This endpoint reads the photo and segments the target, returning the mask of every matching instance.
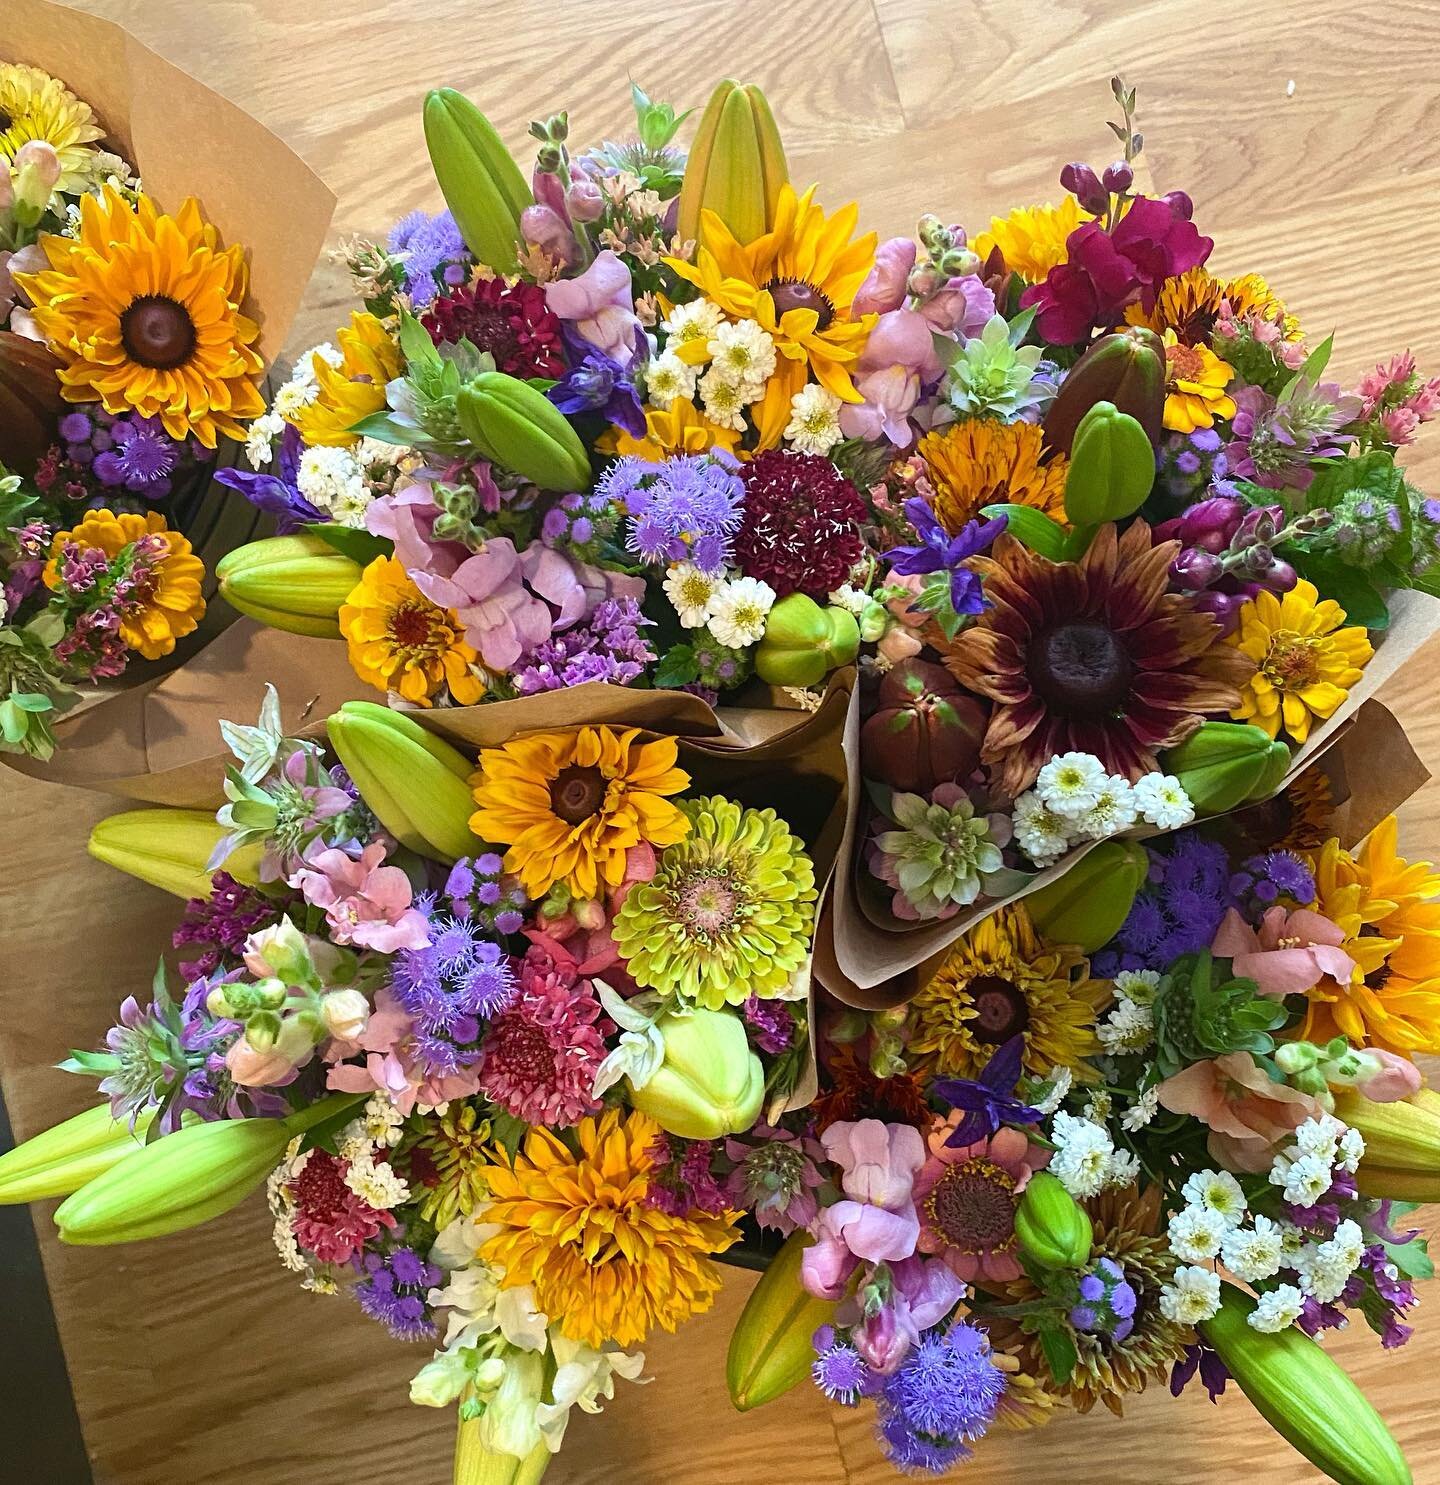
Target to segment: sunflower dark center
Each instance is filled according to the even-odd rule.
[[[798,309],[814,311],[818,315],[816,332],[825,330],[834,319],[835,311],[833,303],[822,290],[805,280],[786,278],[774,278],[763,286],[773,299],[777,319],[782,318],[787,311]]]
[[[1029,1006],[1023,993],[1013,982],[998,976],[982,975],[969,982],[967,989],[975,1015],[968,1023],[969,1030],[978,1042],[997,1045],[1026,1030],[1030,1021]]]
[[[965,1252],[978,1253],[1003,1248],[1013,1239],[1015,1213],[1014,1178],[996,1163],[982,1156],[948,1166],[925,1201],[925,1215],[931,1227],[952,1247]]]
[[[14,122],[13,116],[1,106],[0,109],[0,133],[10,129]]]
[[[1127,697],[1135,668],[1122,642],[1108,626],[1090,619],[1064,623],[1040,635],[1029,647],[1026,671],[1037,694],[1056,712],[1100,717],[1116,713]]]
[[[551,807],[556,816],[569,825],[579,825],[593,816],[599,809],[606,795],[605,779],[598,768],[591,766],[569,766],[560,771],[550,785],[549,791]]]
[[[181,304],[165,296],[152,295],[136,298],[120,316],[121,339],[127,353],[132,360],[146,367],[159,370],[174,369],[188,360],[196,345],[196,330],[188,312]]]

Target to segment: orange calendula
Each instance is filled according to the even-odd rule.
[[[1064,525],[1064,490],[1068,460],[1060,454],[1042,463],[1043,435],[1039,426],[1025,423],[1006,424],[990,418],[969,418],[928,434],[920,440],[917,451],[927,467],[934,492],[934,512],[949,535],[955,535],[987,505],[1005,503],[1036,508]]]

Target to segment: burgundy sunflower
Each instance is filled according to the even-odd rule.
[[[498,371],[517,377],[559,377],[565,374],[560,321],[547,305],[544,289],[529,283],[506,284],[501,278],[495,278],[451,289],[436,299],[420,321],[437,345],[467,339],[480,350],[492,354]]]
[[[1136,519],[1121,536],[1114,525],[1101,526],[1080,562],[1055,563],[1034,553],[1010,536],[999,537],[990,556],[970,560],[983,579],[988,608],[950,643],[943,661],[963,686],[995,701],[980,758],[995,766],[998,784],[1014,795],[1025,790],[1051,756],[1074,750],[1097,755],[1110,771],[1134,780],[1156,768],[1156,752],[1177,744],[1197,729],[1206,713],[1227,713],[1253,665],[1235,662],[1236,648],[1222,643],[1219,625],[1187,596],[1167,592],[1167,570],[1179,547],[1175,541],[1153,544],[1149,526]]]

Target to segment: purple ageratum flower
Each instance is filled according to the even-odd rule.
[[[636,328],[632,356],[623,364],[577,335],[567,323],[563,328],[571,370],[545,394],[559,411],[567,415],[597,414],[637,438],[644,437],[646,422],[640,395],[634,380],[635,368],[643,366],[649,345],[642,329]]]
[[[430,305],[437,294],[439,279],[452,282],[451,269],[460,268],[462,272],[453,282],[463,282],[464,267],[471,261],[462,236],[452,214],[447,210],[432,216],[418,210],[401,219],[392,229],[387,240],[387,247],[391,253],[404,255],[402,266],[406,290],[416,313]]]
[[[1191,831],[1175,835],[1167,851],[1146,846],[1151,862],[1148,883],[1138,896],[1114,940],[1092,959],[1092,972],[1109,976],[1123,969],[1152,969],[1164,971],[1181,955],[1207,949],[1225,912],[1233,903],[1227,853],[1218,843],[1206,841]]]
[[[862,1396],[868,1395],[875,1387],[876,1376],[852,1345],[834,1340],[833,1327],[824,1327],[829,1336],[823,1349],[817,1344],[817,1356],[811,1367],[811,1375],[816,1385],[828,1399],[847,1407],[854,1407]]]
[[[325,521],[326,515],[305,498],[298,488],[297,479],[302,440],[297,429],[287,425],[277,454],[275,473],[249,471],[237,468],[223,468],[216,471],[215,477],[218,482],[237,491],[260,510],[274,517],[277,534],[290,534],[307,524]]]
[[[939,1473],[970,1453],[965,1446],[986,1434],[1006,1386],[1005,1377],[993,1361],[987,1332],[967,1322],[959,1322],[942,1331],[938,1328],[921,1336],[897,1371],[886,1380],[880,1402],[881,1415],[880,1432],[892,1460],[902,1468],[921,1468]]]
[[[1288,851],[1276,850],[1255,855],[1247,859],[1230,878],[1229,891],[1237,906],[1256,925],[1265,911],[1283,898],[1291,900],[1301,907],[1308,907],[1316,901],[1316,886],[1312,872],[1298,856]]]
[[[502,856],[497,852],[490,851],[473,858],[462,858],[453,865],[441,895],[448,899],[452,915],[459,919],[472,919],[489,933],[503,936],[520,932],[529,900],[516,877],[504,871]]]
[[[1013,1095],[1021,1074],[1024,1040],[1022,1035],[1016,1035],[997,1048],[977,1079],[941,1079],[934,1084],[933,1093],[952,1108],[965,1111],[965,1116],[946,1141],[949,1146],[965,1146],[991,1137],[1005,1124],[1025,1125],[1037,1123],[1043,1118],[1042,1113]]]
[[[1078,1301],[1069,1312],[1070,1323],[1078,1331],[1106,1336],[1121,1342],[1132,1332],[1138,1300],[1135,1291],[1125,1275],[1123,1268],[1111,1258],[1105,1257],[1100,1260],[1093,1269],[1082,1276],[1077,1287]]]
[[[364,1314],[386,1326],[392,1335],[403,1341],[435,1341],[439,1329],[425,1298],[425,1292],[441,1283],[441,1269],[423,1259],[410,1247],[399,1247],[384,1255],[368,1252],[356,1262],[365,1276],[352,1290]]]
[[[116,418],[109,430],[113,448],[96,454],[91,469],[102,484],[142,494],[153,500],[161,498],[170,492],[171,478],[187,451],[186,442],[174,440],[164,429],[158,418],[147,418],[132,415]]]
[[[626,546],[645,562],[666,564],[688,560],[707,573],[719,572],[730,558],[732,537],[742,521],[745,490],[734,459],[717,449],[703,455],[681,456],[655,465],[632,457],[619,459],[602,477],[601,489],[624,508],[631,521]]]
[[[1005,529],[1007,522],[1003,515],[985,522],[971,521],[955,536],[948,535],[925,498],[915,497],[905,501],[905,513],[920,538],[918,545],[892,548],[884,555],[896,574],[907,576],[944,572],[950,573],[952,606],[957,614],[977,615],[985,608],[980,576],[964,565],[968,559],[985,551]]]

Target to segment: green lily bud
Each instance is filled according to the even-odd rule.
[[[87,847],[90,855],[147,883],[184,899],[210,897],[213,871],[207,864],[225,831],[211,812],[158,807],[119,812],[96,823],[90,834]],[[235,849],[221,864],[220,868],[245,885],[256,886],[262,847],[257,843]]]
[[[667,1012],[655,1024],[664,1045],[664,1063],[643,1088],[629,1092],[632,1106],[654,1118],[665,1131],[687,1139],[714,1139],[749,1129],[759,1115],[764,1093],[764,1071],[759,1059],[750,1049],[742,1020],[730,1010],[697,1009]]]
[[[229,552],[215,568],[221,596],[238,611],[273,628],[312,637],[340,639],[339,611],[361,579],[361,566],[312,532],[260,539]]]
[[[1346,1088],[1335,1094],[1335,1116],[1360,1132],[1366,1148],[1355,1176],[1360,1195],[1373,1199],[1393,1199],[1426,1203],[1440,1200],[1440,1095],[1426,1088],[1397,1101],[1375,1102],[1356,1090]]]
[[[779,192],[788,179],[787,164],[776,124],[764,95],[756,85],[742,85],[727,79],[717,84],[705,108],[689,151],[678,203],[678,230],[682,239],[693,242],[700,237],[704,210],[715,212],[739,243],[748,244],[773,227]]]
[[[852,613],[837,607],[823,607],[806,594],[793,593],[775,603],[767,617],[765,633],[755,654],[756,674],[769,685],[807,687],[819,684],[830,671],[853,661],[859,649],[860,629]]]
[[[1118,410],[1112,402],[1099,401],[1085,414],[1076,430],[1066,477],[1064,501],[1067,518],[1077,526],[1120,520],[1138,510],[1150,492],[1156,476],[1155,451],[1142,425],[1133,417]]]
[[[1070,455],[1083,417],[1102,399],[1138,420],[1153,447],[1161,440],[1165,399],[1166,357],[1162,340],[1153,331],[1140,327],[1127,327],[1099,338],[1070,370],[1043,423],[1046,450]]]
[[[552,1456],[544,1441],[534,1447],[523,1460],[513,1455],[488,1448],[482,1440],[482,1421],[479,1417],[460,1421],[455,1453],[453,1485],[538,1485],[548,1468]]]
[[[815,1330],[833,1320],[836,1303],[815,1298],[804,1289],[800,1279],[803,1254],[811,1240],[803,1228],[793,1232],[765,1270],[746,1303],[730,1340],[726,1364],[727,1387],[733,1405],[742,1413],[770,1402],[792,1389],[809,1375],[815,1352],[811,1341]]]
[[[154,1111],[140,1117],[132,1134],[128,1121],[114,1119],[108,1102],[84,1111],[0,1155],[0,1204],[18,1204],[71,1194],[142,1147]]]
[[[1016,1211],[1015,1232],[1022,1253],[1043,1269],[1076,1269],[1088,1262],[1093,1242],[1093,1225],[1090,1217],[1077,1203],[1057,1177],[1041,1170],[1031,1175]]]
[[[1319,1345],[1294,1326],[1271,1334],[1257,1331],[1246,1322],[1256,1302],[1233,1285],[1224,1284],[1220,1311],[1198,1328],[1242,1390],[1273,1429],[1338,1485],[1413,1485],[1412,1473],[1392,1435],[1353,1380]]]
[[[1148,873],[1148,856],[1137,841],[1108,840],[1095,847],[1066,872],[1022,900],[1037,930],[1050,942],[1074,945],[1086,953],[1093,953],[1112,938],[1126,918]]]
[[[1208,721],[1183,742],[1161,755],[1164,771],[1178,778],[1200,814],[1213,814],[1230,810],[1258,796],[1278,768],[1281,777],[1288,766],[1290,754],[1284,743],[1274,741],[1260,728],[1249,724]]]
[[[473,375],[457,395],[456,408],[463,435],[488,458],[546,490],[569,492],[589,490],[592,480],[589,458],[584,446],[566,417],[539,391],[524,381],[500,372],[483,372]]]

